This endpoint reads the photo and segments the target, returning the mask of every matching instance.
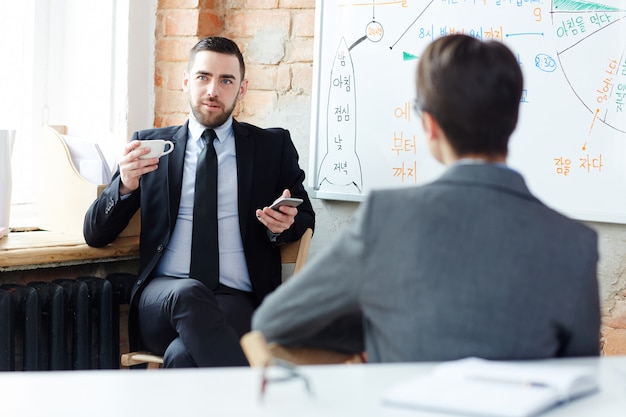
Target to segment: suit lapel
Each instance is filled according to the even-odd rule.
[[[254,156],[255,144],[253,138],[251,138],[248,130],[245,126],[233,119],[233,128],[235,140],[237,167],[238,189],[238,203],[240,228],[242,240],[245,240],[247,220],[247,214],[250,209],[250,194],[252,191],[252,183],[254,168]]]
[[[170,205],[168,214],[169,220],[170,232],[172,231],[177,218],[181,195],[183,170],[184,160],[188,135],[188,122],[181,126],[171,139],[174,144],[174,149],[166,160],[168,164],[168,200]]]

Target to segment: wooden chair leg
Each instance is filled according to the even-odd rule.
[[[121,364],[126,367],[143,364],[147,364],[147,369],[152,370],[161,368],[163,363],[163,358],[146,351],[140,351],[134,352],[125,353],[121,355]]]

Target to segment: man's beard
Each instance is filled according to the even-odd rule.
[[[193,105],[190,96],[188,98],[192,113],[197,121],[206,128],[217,128],[225,123],[234,111],[238,96],[237,96],[230,107],[224,107],[223,111],[218,113],[208,112],[203,112],[202,105]],[[223,105],[222,101],[216,100],[211,100],[209,101]]]

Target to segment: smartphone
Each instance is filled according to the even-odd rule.
[[[279,207],[284,205],[292,207],[296,207],[302,203],[303,199],[298,198],[294,198],[280,197],[271,204],[270,207],[271,208],[277,211]]]

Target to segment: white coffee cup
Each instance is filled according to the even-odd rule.
[[[140,159],[146,159],[158,157],[159,158],[172,152],[174,148],[173,142],[168,140],[145,140],[140,142],[138,149],[145,148],[149,148],[150,152],[144,155],[140,156]]]

